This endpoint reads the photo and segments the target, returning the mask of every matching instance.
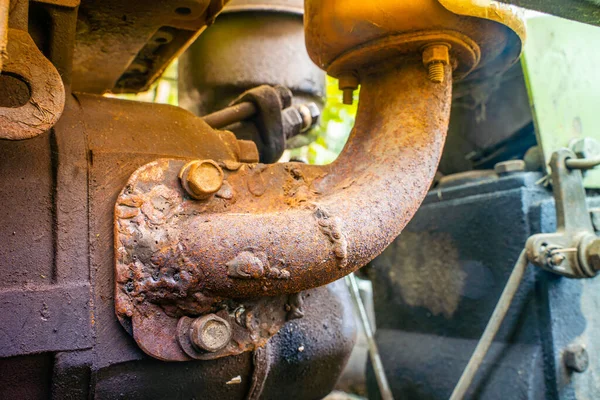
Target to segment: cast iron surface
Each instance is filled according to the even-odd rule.
[[[554,203],[551,192],[536,183],[542,176],[536,173],[517,173],[500,178],[490,177],[483,181],[462,184],[432,190],[419,211],[398,240],[373,262],[370,272],[374,285],[377,338],[386,371],[397,378],[390,381],[395,396],[408,399],[447,399],[474,349],[524,243],[532,233],[556,231]],[[505,320],[466,398],[510,399],[582,399],[599,397],[598,388],[594,383],[600,373],[594,364],[582,373],[573,373],[564,363],[565,348],[572,344],[584,345],[592,361],[600,349],[593,332],[600,328],[595,310],[600,284],[599,280],[572,280],[530,267]],[[377,398],[375,380],[370,377],[370,396]]]
[[[236,159],[229,136],[211,133],[200,119],[185,111],[171,106],[148,104],[79,94],[67,97],[65,111],[53,130],[26,141],[0,141],[0,198],[3,204],[0,237],[5,238],[0,249],[0,311],[2,316],[2,333],[0,337],[0,398],[46,399],[52,396],[58,399],[164,398],[180,392],[182,398],[195,397],[245,399],[256,370],[252,353],[211,361],[193,361],[179,364],[167,363],[147,357],[119,323],[114,314],[113,213],[117,195],[137,168],[157,158],[177,156]],[[353,345],[354,328],[345,287],[330,286],[308,293],[304,300],[304,318],[288,322],[269,343],[271,349],[269,367],[262,389],[263,398],[280,398],[292,388],[299,398],[320,398],[331,390]],[[224,385],[237,375],[241,376],[242,384]]]
[[[180,105],[198,115],[204,115],[224,108],[244,91],[260,85],[282,85],[292,90],[296,99],[301,102],[309,100],[321,105],[325,94],[325,73],[312,63],[308,56],[304,40],[303,16],[290,14],[277,6],[294,3],[304,3],[295,1],[260,1],[236,1],[230,4],[235,7],[236,12],[224,12],[207,31],[202,34],[179,59],[178,92]],[[276,8],[267,12],[250,11],[249,7],[260,6],[267,8],[271,5]]]

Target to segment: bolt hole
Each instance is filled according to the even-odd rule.
[[[164,44],[168,42],[169,41],[165,38],[163,37],[159,37],[155,39],[155,42],[159,44]]]
[[[192,12],[192,10],[188,7],[179,7],[175,9],[175,13],[182,16],[187,16],[191,14]]]
[[[17,108],[25,105],[30,100],[31,94],[31,90],[29,84],[21,77],[15,74],[6,72],[0,74],[0,93],[3,93],[0,97],[0,107],[11,108]]]
[[[127,292],[132,292],[134,289],[134,285],[132,281],[128,281],[125,286]]]

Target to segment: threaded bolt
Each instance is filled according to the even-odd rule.
[[[444,64],[440,62],[434,62],[429,64],[428,69],[428,74],[429,80],[435,83],[443,83],[444,79]]]
[[[353,103],[353,99],[354,89],[343,89],[343,104],[348,105],[352,105]]]
[[[428,77],[431,82],[438,83],[443,83],[445,75],[445,65],[449,65],[449,45],[444,43],[430,44],[424,48],[422,53],[424,66],[428,69]]]

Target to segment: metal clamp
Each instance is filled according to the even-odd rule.
[[[576,159],[575,153],[567,149],[560,149],[553,154],[550,163],[557,219],[557,231],[553,233],[536,234],[529,238],[526,245],[527,254],[530,261],[537,266],[560,275],[572,278],[588,278],[596,276],[600,268],[600,239],[596,236],[586,204],[586,195],[583,183],[581,170],[576,166],[571,166]]]

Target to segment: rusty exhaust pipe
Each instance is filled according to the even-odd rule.
[[[229,182],[233,187],[249,189],[240,196],[246,199],[250,213],[237,213],[247,206],[235,204],[234,209],[207,222],[193,221],[182,235],[183,243],[195,243],[187,254],[192,262],[212,277],[204,285],[210,293],[225,297],[240,297],[270,296],[297,292],[332,282],[363,266],[382,251],[401,231],[417,210],[429,187],[438,165],[448,125],[451,94],[451,75],[444,85],[430,82],[422,65],[408,64],[363,78],[356,124],[346,147],[338,160],[331,165],[322,167],[293,164],[276,165],[246,170]],[[253,188],[253,182],[264,182],[266,190],[263,194]],[[231,248],[223,248],[222,242],[235,243]]]
[[[143,167],[134,174],[117,202],[116,217],[117,282],[128,284],[132,275],[149,278],[134,281],[135,288],[117,292],[129,297],[129,293],[155,290],[151,277],[158,270],[171,270],[173,275],[178,274],[177,286],[189,296],[200,291],[211,296],[241,298],[289,294],[324,285],[340,278],[361,267],[381,252],[401,231],[416,211],[429,187],[436,170],[444,143],[449,117],[452,81],[450,67],[446,67],[444,84],[430,82],[422,63],[411,62],[394,66],[361,77],[362,85],[356,123],[347,145],[337,161],[328,166],[313,166],[296,163],[253,165],[221,162],[224,177],[222,189],[207,201],[190,200],[176,179],[185,162],[178,160],[160,160]],[[162,300],[175,300],[166,294]]]
[[[310,57],[333,77],[349,77],[362,84],[355,127],[340,157],[331,165],[319,166],[291,163],[265,165],[238,162],[244,158],[242,146],[232,150],[230,159],[200,160],[159,159],[136,170],[119,196],[115,209],[115,303],[117,315],[142,349],[154,357],[168,360],[207,359],[237,354],[262,346],[290,318],[301,316],[301,296],[295,294],[330,283],[365,265],[397,237],[419,207],[435,174],[448,128],[453,78],[461,78],[472,72],[478,80],[487,73],[475,69],[480,63],[495,71],[510,65],[520,54],[519,24],[514,30],[487,18],[513,22],[510,12],[473,3],[468,7],[454,0],[386,1],[386,6],[361,2],[348,9],[348,0],[307,1],[306,32]],[[210,354],[198,353],[186,336],[192,319],[213,312],[228,322],[234,331],[232,341],[226,348]],[[376,28],[362,31],[365,14]],[[344,89],[352,90],[355,86],[344,83]],[[435,21],[436,30],[426,28]]]
[[[350,273],[374,258],[394,239],[413,216],[430,186],[442,151],[449,119],[452,81],[450,67],[446,66],[444,83],[429,82],[427,70],[417,61],[385,66],[363,77],[356,123],[345,148],[336,162],[326,166],[314,166],[298,163],[270,164],[243,164],[233,160],[190,162],[174,159],[161,159],[141,167],[131,177],[118,198],[115,210],[115,304],[117,316],[146,353],[163,360],[212,359],[237,354],[260,347],[289,319],[302,317],[302,296],[295,293],[325,285]],[[195,317],[208,314],[224,319],[232,330],[230,342],[218,351],[206,353],[195,348],[188,333]]]

